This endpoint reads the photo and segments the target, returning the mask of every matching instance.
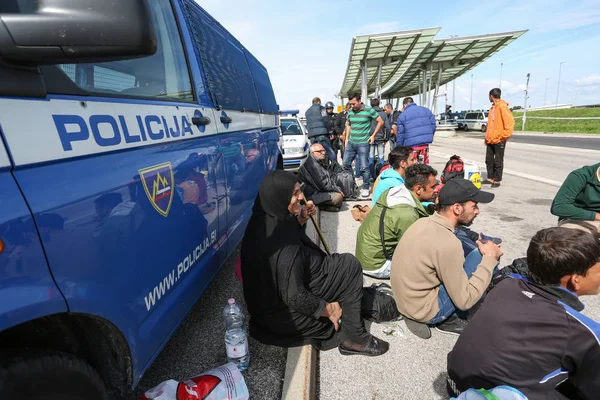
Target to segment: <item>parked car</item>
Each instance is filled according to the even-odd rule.
[[[487,124],[488,112],[466,112],[463,118],[456,119],[457,125],[457,129],[466,131],[473,130],[477,130],[482,132],[486,132]]]
[[[307,134],[307,130],[305,126],[298,117],[296,117],[297,113],[290,116],[284,116],[280,117],[280,124],[283,140],[283,165],[285,170],[292,171],[297,171],[307,158],[309,151],[309,142]]]
[[[40,1],[12,1],[0,9],[0,233],[0,399],[76,399],[99,400],[127,398],[226,260],[237,250],[251,215],[254,201],[264,176],[283,162],[277,143],[279,139],[278,108],[267,69],[232,35],[193,0],[100,1],[96,0],[48,0]]]

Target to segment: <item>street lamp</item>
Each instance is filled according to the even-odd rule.
[[[547,90],[548,80],[552,79],[548,77],[549,78],[545,78],[545,87],[544,102],[544,106],[546,106]]]
[[[471,84],[470,101],[470,111],[474,110],[473,109],[472,103],[473,95],[473,74],[471,74]]]
[[[500,81],[500,82],[499,88],[501,89],[502,88],[502,84],[503,70],[503,63],[501,63]]]
[[[524,105],[524,110],[522,122],[522,131],[525,131],[526,118],[527,110],[528,91],[528,87],[530,78],[530,73],[527,74],[527,79],[525,92]]]
[[[559,96],[560,83],[561,75],[562,64],[566,63],[566,61],[561,61],[559,65],[558,83],[557,86],[556,104],[556,108],[558,108]]]

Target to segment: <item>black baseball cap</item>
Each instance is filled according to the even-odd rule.
[[[489,203],[494,200],[495,194],[479,190],[470,180],[456,178],[447,182],[440,191],[438,197],[440,205],[451,205],[457,203],[462,203],[470,200],[479,203]]]

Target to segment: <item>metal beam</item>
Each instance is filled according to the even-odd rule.
[[[426,68],[427,64],[427,63],[432,62],[439,53],[442,49],[443,49],[444,45],[443,43],[439,48],[434,51],[431,56],[426,59],[422,64],[418,65],[418,67]],[[413,73],[407,80],[403,79],[401,80],[407,82],[407,83],[401,86],[390,91],[393,93],[397,92],[405,87],[414,80],[417,74],[419,74],[418,69],[417,69],[415,73]],[[431,45],[431,41],[423,51],[423,53],[427,51]]]
[[[399,62],[394,69],[389,75],[386,81],[382,83],[382,85],[386,85],[389,81],[393,77],[404,62],[405,58],[401,61],[403,62]],[[416,35],[413,41],[409,47],[405,54],[407,55],[411,53],[413,49],[418,42],[422,35],[418,34],[419,35]]]
[[[366,63],[363,62],[363,64],[361,67],[361,98],[363,102],[365,101],[368,96],[367,79],[367,70]]]
[[[377,83],[375,92],[375,96],[376,98],[380,98],[381,93],[381,78],[382,68],[382,64],[381,61],[378,67],[377,79]]]
[[[464,68],[457,73],[452,76],[449,80],[455,79],[459,77],[467,71],[477,65],[477,63],[481,62],[491,55],[510,40],[513,38],[511,37],[507,37],[503,39],[480,57],[475,59],[476,63],[470,63]]]

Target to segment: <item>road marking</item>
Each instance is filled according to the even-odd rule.
[[[535,181],[557,187],[562,187],[562,182],[557,181],[529,174],[524,173],[517,171],[508,169],[504,169],[503,172],[509,175],[516,176],[525,179]],[[452,155],[430,150],[429,154],[432,156],[448,160]],[[476,164],[483,170],[487,169],[486,168],[485,163],[481,163],[476,161],[460,157],[465,161],[463,162],[468,162]]]

